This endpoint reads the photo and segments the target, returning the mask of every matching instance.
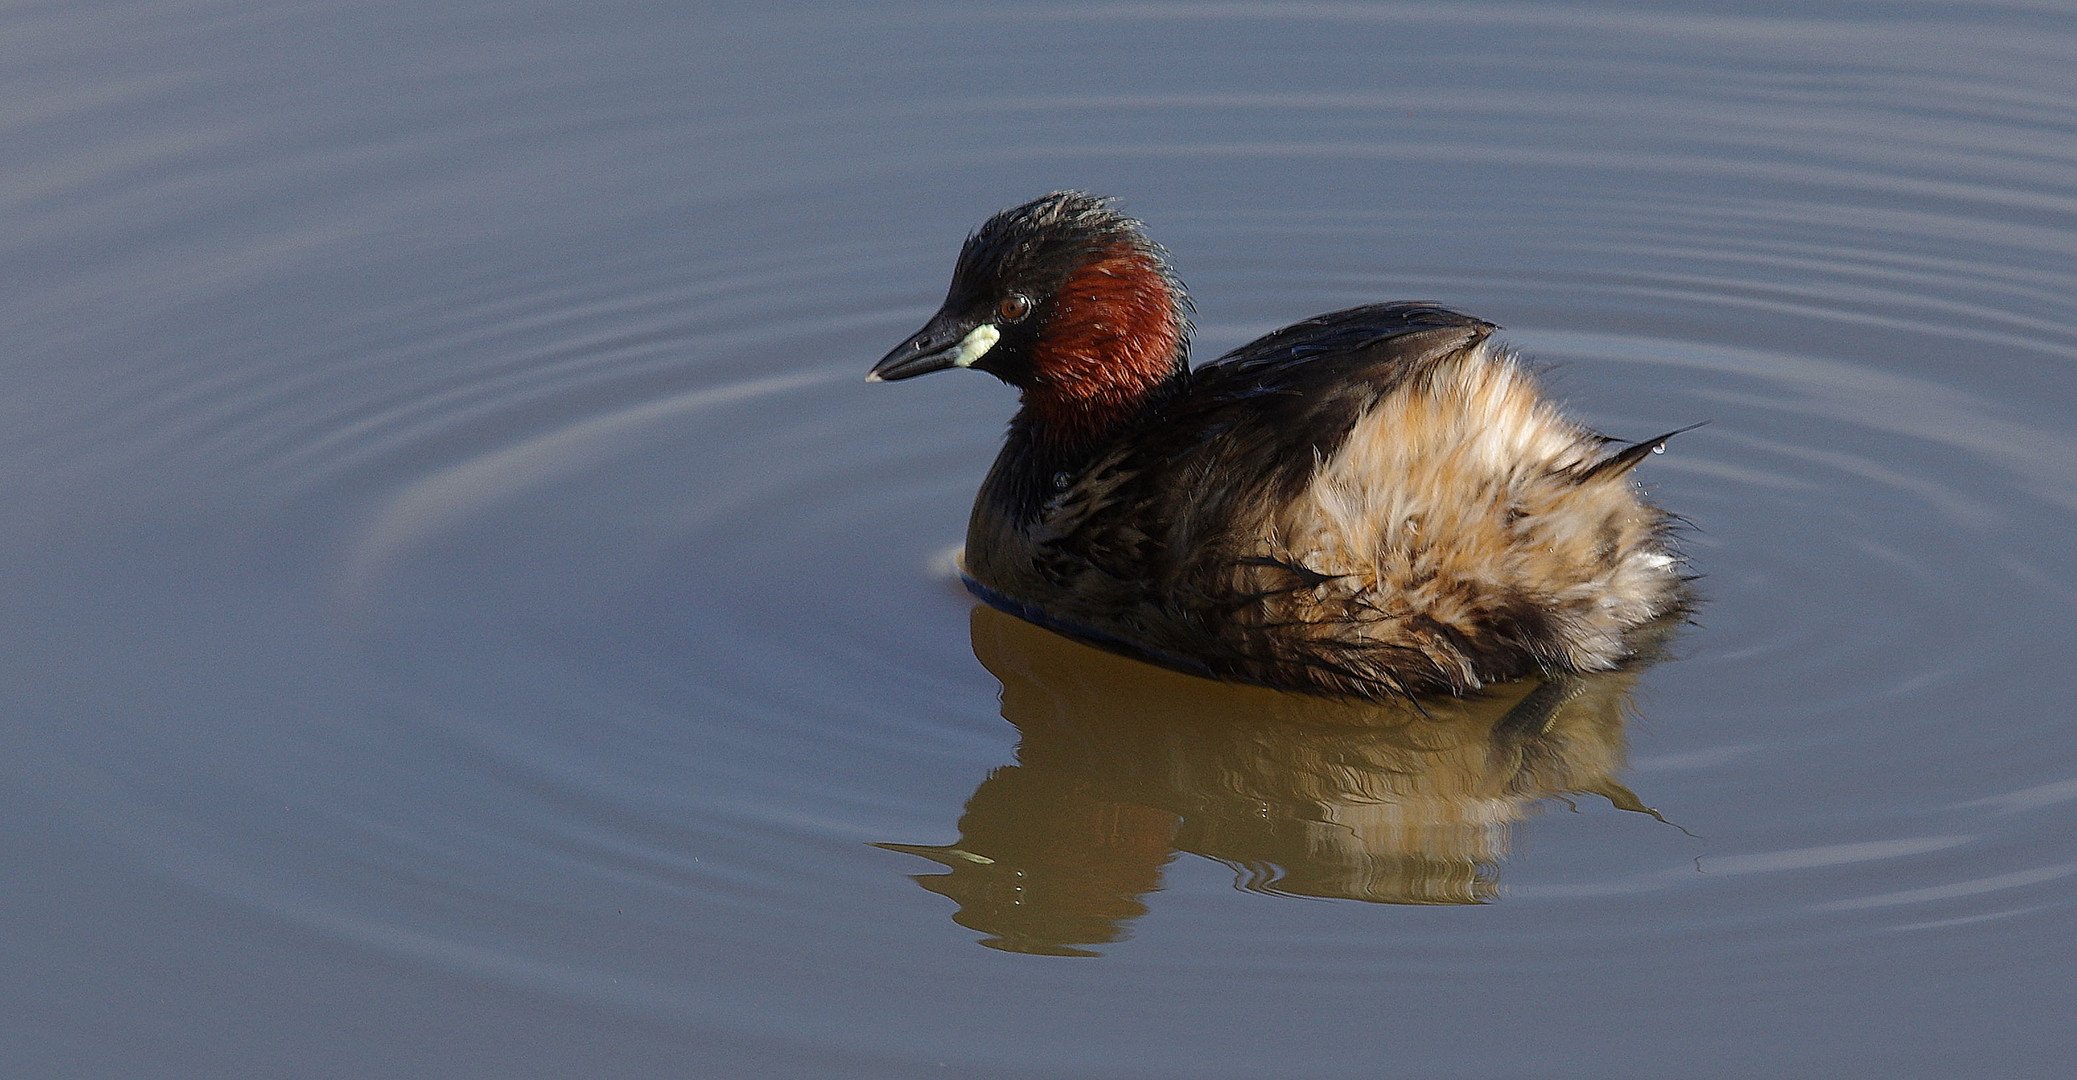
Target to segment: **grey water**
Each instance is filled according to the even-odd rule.
[[[606,5],[81,0],[0,8],[0,851],[0,1073],[10,1077],[2053,1077],[2077,1061],[2077,724],[2065,690],[2077,628],[2077,14],[2035,3],[954,3]],[[968,600],[947,568],[1014,397],[981,375],[869,387],[863,372],[937,305],[961,237],[992,211],[1063,186],[1118,196],[1168,249],[1197,302],[1200,359],[1310,314],[1381,299],[1430,299],[1496,322],[1576,416],[1619,438],[1704,422],[1639,471],[1653,498],[1680,515],[1703,606],[1653,662],[1576,686],[1523,686],[1410,714],[1209,684],[1074,645]]]

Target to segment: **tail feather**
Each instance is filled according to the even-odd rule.
[[[1704,425],[1706,421],[1686,426],[1630,445],[1611,456],[1596,463],[1581,473],[1579,479],[1583,482],[1596,479],[1621,477],[1631,471],[1646,457],[1653,453],[1661,451],[1667,441],[1676,436]]]

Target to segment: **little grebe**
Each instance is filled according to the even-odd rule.
[[[1683,607],[1684,582],[1669,545],[1670,517],[1641,499],[1628,473],[1668,435],[1625,446],[1576,425],[1539,396],[1528,373],[1489,338],[1496,326],[1425,303],[1374,304],[1319,316],[1271,333],[1193,371],[1187,366],[1190,302],[1159,248],[1106,200],[1069,190],[996,214],[964,243],[945,303],[924,328],[881,360],[867,378],[891,381],[958,366],[983,370],[1020,389],[1023,401],[971,514],[963,562],[970,588],[987,601],[1032,621],[1203,674],[1301,691],[1372,698],[1454,693],[1537,674],[1611,669],[1631,655],[1630,633]]]

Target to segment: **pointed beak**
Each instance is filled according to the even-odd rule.
[[[895,381],[950,368],[971,366],[991,349],[1000,338],[1000,331],[988,322],[977,323],[945,311],[939,311],[924,328],[895,348],[873,367],[867,376],[868,382]]]

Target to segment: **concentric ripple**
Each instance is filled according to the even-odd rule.
[[[2077,30],[2023,5],[1791,14],[1620,7],[1154,4],[588,15],[581,33],[562,21],[400,8],[338,33],[235,4],[118,21],[46,7],[4,17],[41,54],[9,71],[14,266],[0,552],[11,693],[3,804],[20,859],[0,902],[20,978],[0,1041],[44,1056],[13,1075],[143,1075],[171,1060],[230,1076],[335,1060],[341,1075],[1208,1076],[1687,1072],[2049,1075],[2064,1062],[2077,745],[2060,685],[2077,624],[2077,306]],[[1576,415],[1619,438],[1704,422],[1639,471],[1654,499],[1678,514],[1704,603],[1661,662],[1525,738],[1504,737],[1513,706],[1370,728],[1173,684],[1019,639],[973,607],[944,569],[1014,397],[971,374],[869,387],[865,368],[928,314],[964,232],[998,206],[1070,184],[1126,197],[1196,293],[1200,359],[1308,314],[1385,298],[1432,299],[1495,321]],[[1422,770],[1445,756],[1470,796]]]

